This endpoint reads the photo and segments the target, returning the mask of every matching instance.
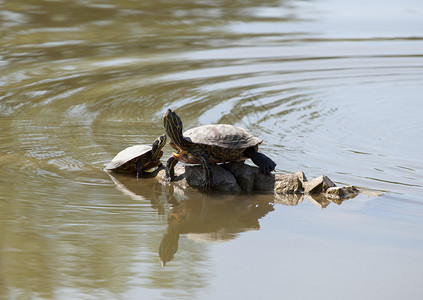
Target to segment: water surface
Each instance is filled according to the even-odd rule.
[[[420,282],[423,266],[423,159],[423,105],[421,99],[423,92],[423,7],[419,1],[290,1],[137,1],[17,1],[0,1],[0,266],[0,296],[5,299],[132,299],[149,298],[206,299],[421,299],[423,292]],[[185,128],[212,123],[228,123],[243,127],[265,140],[260,149],[275,160],[279,174],[303,170],[309,179],[325,174],[339,185],[355,185],[368,192],[338,204],[308,197],[277,197],[270,195],[207,195],[194,191],[186,193],[173,186],[163,186],[154,179],[142,180],[120,176],[111,177],[102,170],[118,151],[135,144],[149,144],[163,132],[160,117],[168,107],[176,110],[183,119]],[[164,159],[173,151],[166,145]]]

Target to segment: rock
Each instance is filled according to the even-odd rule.
[[[255,191],[262,192],[273,192],[274,190],[276,179],[275,174],[271,174],[269,175],[262,173],[264,172],[258,171],[260,172],[257,172],[255,177],[253,190]]]
[[[259,168],[251,166],[246,164],[242,161],[238,162],[234,162],[222,165],[226,169],[232,173],[236,180],[236,181],[243,191],[247,192],[251,192],[255,190],[255,183],[257,174],[260,172]],[[270,191],[273,191],[273,184],[271,184]]]
[[[279,194],[292,194],[301,193],[304,191],[302,182],[307,180],[303,172],[298,172],[294,174],[271,174],[270,176],[261,172],[259,168],[255,166],[248,165],[243,162],[235,162],[222,165],[234,175],[238,184],[244,192],[275,192]]]
[[[241,192],[242,190],[234,176],[231,172],[220,166],[216,165],[211,166],[213,173],[213,190],[217,191],[230,192]],[[185,177],[189,185],[195,187],[203,187],[203,183],[204,179],[202,166],[196,165],[185,165]]]
[[[305,187],[305,192],[309,193],[310,194],[318,194],[326,192],[327,189],[336,186],[327,176],[323,175],[320,176],[310,181],[306,182]]]
[[[304,188],[305,185],[305,181],[306,182],[308,181],[304,173],[302,172],[304,171],[299,171],[295,173],[295,176],[296,174],[302,183]]]
[[[234,176],[238,184],[244,192],[250,193],[254,191],[263,192],[273,192],[275,185],[275,174],[268,175],[261,172],[259,168],[255,166],[247,165],[242,161],[240,162],[234,162],[221,165],[225,168],[231,172]]]
[[[359,191],[356,187],[352,186],[346,186],[344,187],[331,187],[326,190],[326,196],[330,198],[350,198],[356,196],[359,192]]]
[[[202,166],[198,165],[178,165],[174,167],[176,179],[171,183],[180,189],[184,190],[190,187],[200,188],[203,187],[203,179],[204,179]],[[235,178],[231,172],[220,166],[212,165],[211,167],[213,171],[213,183],[214,185],[213,190],[218,191],[236,193],[242,191],[240,187],[237,183]],[[158,173],[157,178],[160,183],[164,184],[169,182],[165,175],[165,171],[162,170]]]
[[[304,192],[303,183],[307,180],[303,172],[301,171],[294,174],[275,174],[267,175],[260,171],[258,167],[245,164],[244,162],[235,162],[222,165],[234,175],[238,184],[244,192],[275,192],[279,194],[296,194]]]
[[[299,194],[304,192],[303,184],[299,177],[297,173],[293,174],[276,174],[275,177],[274,191],[278,194]]]
[[[334,200],[354,197],[360,192],[354,186],[338,187],[325,175],[320,176],[308,182],[305,174],[301,171],[291,174],[275,174],[267,175],[261,172],[259,168],[255,166],[248,165],[243,162],[234,162],[225,164],[211,166],[213,173],[213,190],[223,192],[234,194],[242,192],[263,192],[267,193],[272,192],[275,194],[275,199],[280,196],[278,201],[287,205],[295,205],[302,201],[302,197],[286,198],[282,197],[285,195],[300,195],[306,193],[313,195],[317,195],[322,194],[322,196]],[[203,169],[201,165],[179,165],[175,166],[175,180],[172,182],[173,186],[185,190],[191,187],[198,188],[202,188],[204,178],[203,173]],[[158,172],[157,179],[163,184],[168,183],[164,169]]]
[[[188,185],[186,180],[185,177],[185,167],[181,165],[177,166],[175,166],[174,171],[174,173],[176,177],[174,181],[173,182],[177,184],[182,186],[186,186]],[[168,182],[168,181],[165,175],[165,170],[163,169],[158,172],[157,177],[156,177],[161,184],[164,184]]]

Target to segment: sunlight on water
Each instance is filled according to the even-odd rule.
[[[419,279],[422,262],[423,123],[422,119],[423,69],[422,6],[418,0],[394,1],[231,1],[133,2],[125,1],[30,1],[0,1],[0,229],[0,299],[138,299],[142,298],[213,299],[255,298],[274,299],[420,299],[423,292]],[[350,200],[336,201],[310,196],[276,196],[272,194],[210,195],[149,179],[138,179],[104,173],[104,166],[122,149],[137,144],[151,144],[163,131],[161,117],[168,107],[178,111],[186,128],[213,123],[228,123],[246,128],[264,141],[259,148],[277,163],[276,173],[289,173],[303,170],[310,179],[325,174],[339,185],[355,185],[365,192]],[[174,150],[165,146],[163,163]]]

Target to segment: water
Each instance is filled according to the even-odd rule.
[[[421,117],[423,88],[423,7],[419,1],[259,1],[190,1],[174,3],[170,1],[0,1],[0,72],[0,299],[138,299],[142,298],[213,299],[421,299],[423,292],[420,280],[423,263],[423,162],[423,122]],[[206,195],[193,191],[186,193],[173,186],[163,186],[154,179],[140,181],[122,176],[111,177],[102,169],[120,149],[136,144],[149,144],[163,132],[160,117],[168,107],[177,110],[187,128],[210,123],[229,123],[246,128],[264,140],[261,149],[277,163],[277,173],[304,171],[309,179],[324,174],[340,185],[355,185],[368,192],[341,203],[320,202],[310,198],[275,198],[271,195]],[[158,260],[168,254],[165,268]],[[164,159],[173,151],[166,145]]]

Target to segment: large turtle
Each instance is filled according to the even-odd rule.
[[[161,166],[162,164],[160,160],[163,154],[162,149],[166,143],[166,135],[162,135],[156,139],[151,146],[147,145],[137,145],[129,147],[119,152],[106,167],[106,170],[112,170],[118,172],[132,173],[136,173],[137,178],[142,177],[150,177],[155,176],[155,173],[147,172],[146,171],[157,166]]]
[[[172,157],[168,159],[166,166],[166,175],[170,180],[174,180],[174,167],[178,161],[194,164],[200,164],[203,166],[204,178],[204,187],[208,189],[212,186],[213,180],[213,175],[209,164],[228,162],[242,160],[249,158],[265,173],[269,175],[276,168],[276,163],[264,154],[258,152],[258,145],[262,143],[262,140],[252,135],[246,130],[242,128],[224,124],[205,125],[193,128],[183,133],[183,126],[180,117],[169,108],[163,116],[163,120],[165,132],[170,139],[170,145],[179,152],[173,153]]]

